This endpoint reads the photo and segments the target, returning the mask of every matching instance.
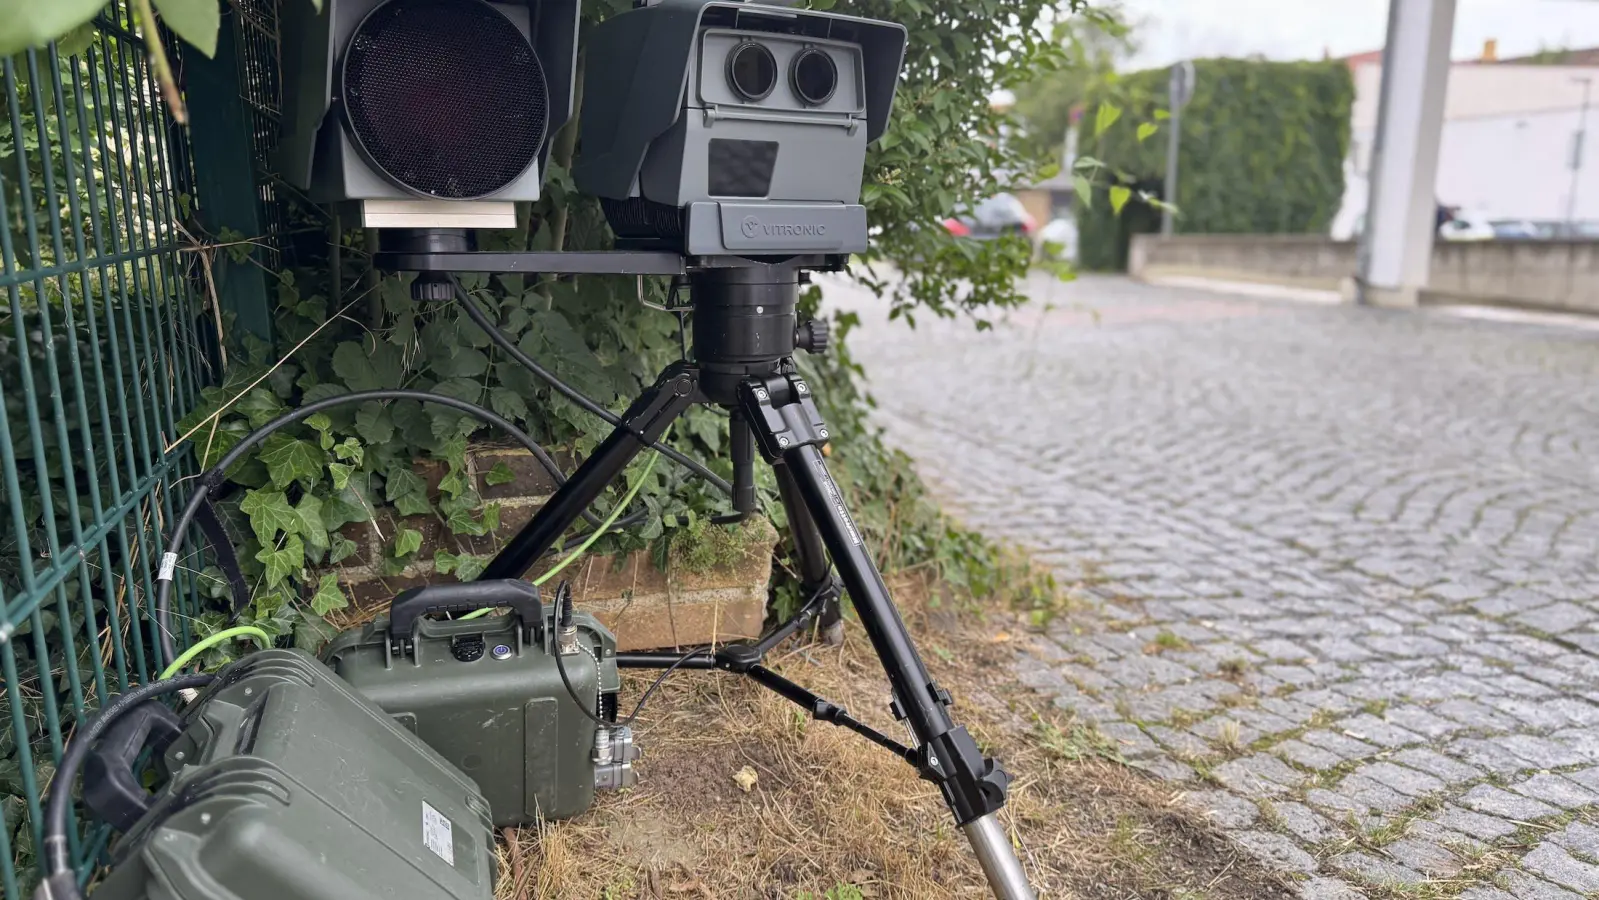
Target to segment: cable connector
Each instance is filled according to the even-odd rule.
[[[558,612],[556,639],[556,652],[562,655],[572,655],[582,651],[574,619],[574,603],[569,582],[563,580],[557,588],[556,601]]]

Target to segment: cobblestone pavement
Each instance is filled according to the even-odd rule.
[[[853,338],[890,435],[972,527],[1027,545],[1066,575],[1087,608],[1055,622],[1018,663],[1023,678],[1113,738],[1126,757],[1177,783],[1246,849],[1296,878],[1305,898],[1382,897],[1555,900],[1599,893],[1599,331],[1472,321],[1441,314],[1293,304],[1087,278],[1071,286],[1034,282],[1035,305],[983,334],[966,323],[925,323],[915,332],[883,323],[880,308],[847,287],[828,286],[830,302],[860,309],[865,323]]]

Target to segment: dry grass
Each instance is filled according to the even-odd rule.
[[[902,762],[846,731],[811,720],[800,709],[744,680],[722,673],[683,673],[667,684],[638,722],[644,748],[638,788],[603,796],[592,810],[577,819],[507,832],[498,896],[503,900],[555,898],[770,898],[776,900],[986,897],[976,864],[934,789]],[[1174,792],[1107,758],[1115,751],[1063,754],[1040,735],[1081,735],[1082,727],[1054,710],[1041,716],[1039,698],[1013,681],[1009,665],[1023,636],[1016,625],[983,625],[969,615],[921,614],[927,585],[907,578],[895,586],[934,675],[958,696],[957,717],[1017,777],[1004,818],[1043,897],[1122,898],[1288,898],[1286,886],[1236,854],[1209,826],[1177,804]],[[886,713],[887,684],[859,628],[850,627],[843,647],[790,647],[773,654],[775,667],[891,735],[902,733]],[[747,792],[732,777],[747,766],[758,776]],[[632,679],[624,696],[636,697],[642,684]]]

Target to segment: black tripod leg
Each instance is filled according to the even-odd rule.
[[[917,743],[918,765],[924,777],[937,784],[977,855],[994,892],[1002,900],[1033,900],[1034,894],[996,815],[1004,804],[1009,778],[993,761],[983,755],[968,732],[953,723],[947,711],[953,699],[932,680],[923,663],[819,449],[829,436],[803,379],[791,374],[743,381],[737,395],[764,456],[788,469],[801,498],[810,512],[893,688],[895,715],[907,723]]]
[[[520,579],[639,454],[663,435],[670,424],[694,402],[698,377],[693,368],[677,362],[663,371],[656,381],[622,416],[619,425],[524,527],[507,544],[485,568],[482,579]]]
[[[781,500],[786,512],[790,532],[794,545],[794,554],[804,596],[810,596],[819,590],[828,589],[833,579],[830,563],[822,537],[787,465],[774,465]],[[821,613],[819,623],[825,638],[832,645],[842,640],[842,616],[840,606],[840,592],[833,587]]]

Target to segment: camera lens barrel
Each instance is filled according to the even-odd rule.
[[[807,47],[795,55],[790,66],[790,84],[795,94],[807,105],[818,106],[826,104],[833,96],[837,89],[839,75],[837,65],[829,53],[815,47]]]
[[[762,100],[771,94],[778,81],[778,67],[774,56],[770,49],[760,43],[746,41],[734,47],[729,53],[726,66],[729,85],[744,100],[754,102]]]

